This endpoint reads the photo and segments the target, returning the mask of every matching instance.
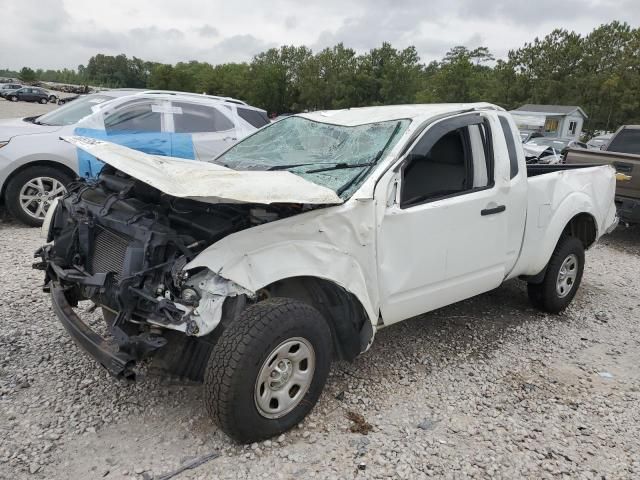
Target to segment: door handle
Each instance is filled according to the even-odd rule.
[[[633,166],[632,164],[620,162],[613,162],[613,165],[618,173],[631,173]]]
[[[496,207],[490,208],[488,208],[481,210],[481,216],[485,216],[500,213],[506,210],[506,206],[505,205],[501,205]]]

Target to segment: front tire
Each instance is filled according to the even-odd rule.
[[[49,103],[49,100],[45,98],[41,98],[38,103],[45,104]]]
[[[8,182],[5,194],[5,201],[7,209],[14,218],[30,226],[41,226],[49,206],[56,197],[60,197],[66,193],[66,186],[73,180],[68,174],[54,167],[45,166],[39,167],[34,165],[19,172]]]
[[[10,100],[13,102],[17,102],[18,101],[18,97],[14,95],[12,96],[10,96]]]
[[[205,404],[209,413],[222,430],[235,440],[244,443],[259,441],[285,432],[301,421],[311,410],[319,398],[330,369],[332,350],[331,334],[328,324],[316,309],[300,301],[284,298],[272,298],[248,307],[239,317],[226,327],[212,352],[205,372],[204,387]]]
[[[549,313],[560,313],[571,303],[580,285],[583,273],[585,256],[583,243],[578,239],[570,236],[562,236],[549,260],[543,282],[538,284],[528,283],[528,295],[531,303],[536,308]]]

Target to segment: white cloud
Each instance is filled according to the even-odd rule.
[[[75,67],[97,53],[134,55],[144,59],[172,63],[179,61],[198,60],[216,63],[232,61],[250,61],[252,56],[265,48],[284,44],[305,45],[318,49],[340,42],[360,52],[379,46],[385,40],[400,48],[415,45],[424,62],[441,58],[450,47],[462,44],[472,47],[485,45],[498,57],[504,57],[509,49],[519,47],[538,36],[543,36],[556,27],[587,33],[598,25],[617,19],[637,26],[640,22],[640,3],[636,0],[541,0],[537,2],[500,0],[481,2],[474,0],[325,0],[315,3],[290,0],[245,0],[241,2],[194,0],[138,0],[134,4],[129,0],[49,0],[44,7],[40,0],[22,0],[3,7],[3,25],[0,31],[0,68],[19,68],[23,66],[50,68]]]

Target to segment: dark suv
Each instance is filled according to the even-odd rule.
[[[5,98],[11,101],[19,101],[38,102],[42,104],[48,103],[50,99],[49,95],[44,89],[36,87],[24,87],[14,92],[9,94]]]

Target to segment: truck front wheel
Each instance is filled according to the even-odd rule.
[[[543,281],[538,284],[528,283],[528,296],[533,306],[543,311],[551,313],[559,313],[569,305],[576,293],[582,279],[585,258],[583,244],[579,239],[569,236],[563,236],[559,241],[549,261]]]
[[[207,410],[222,430],[235,440],[246,443],[262,440],[279,434],[293,427],[307,415],[318,400],[329,372],[332,354],[331,332],[327,322],[316,309],[300,301],[284,298],[272,298],[250,306],[225,329],[213,350],[206,369],[204,383],[204,394]]]

